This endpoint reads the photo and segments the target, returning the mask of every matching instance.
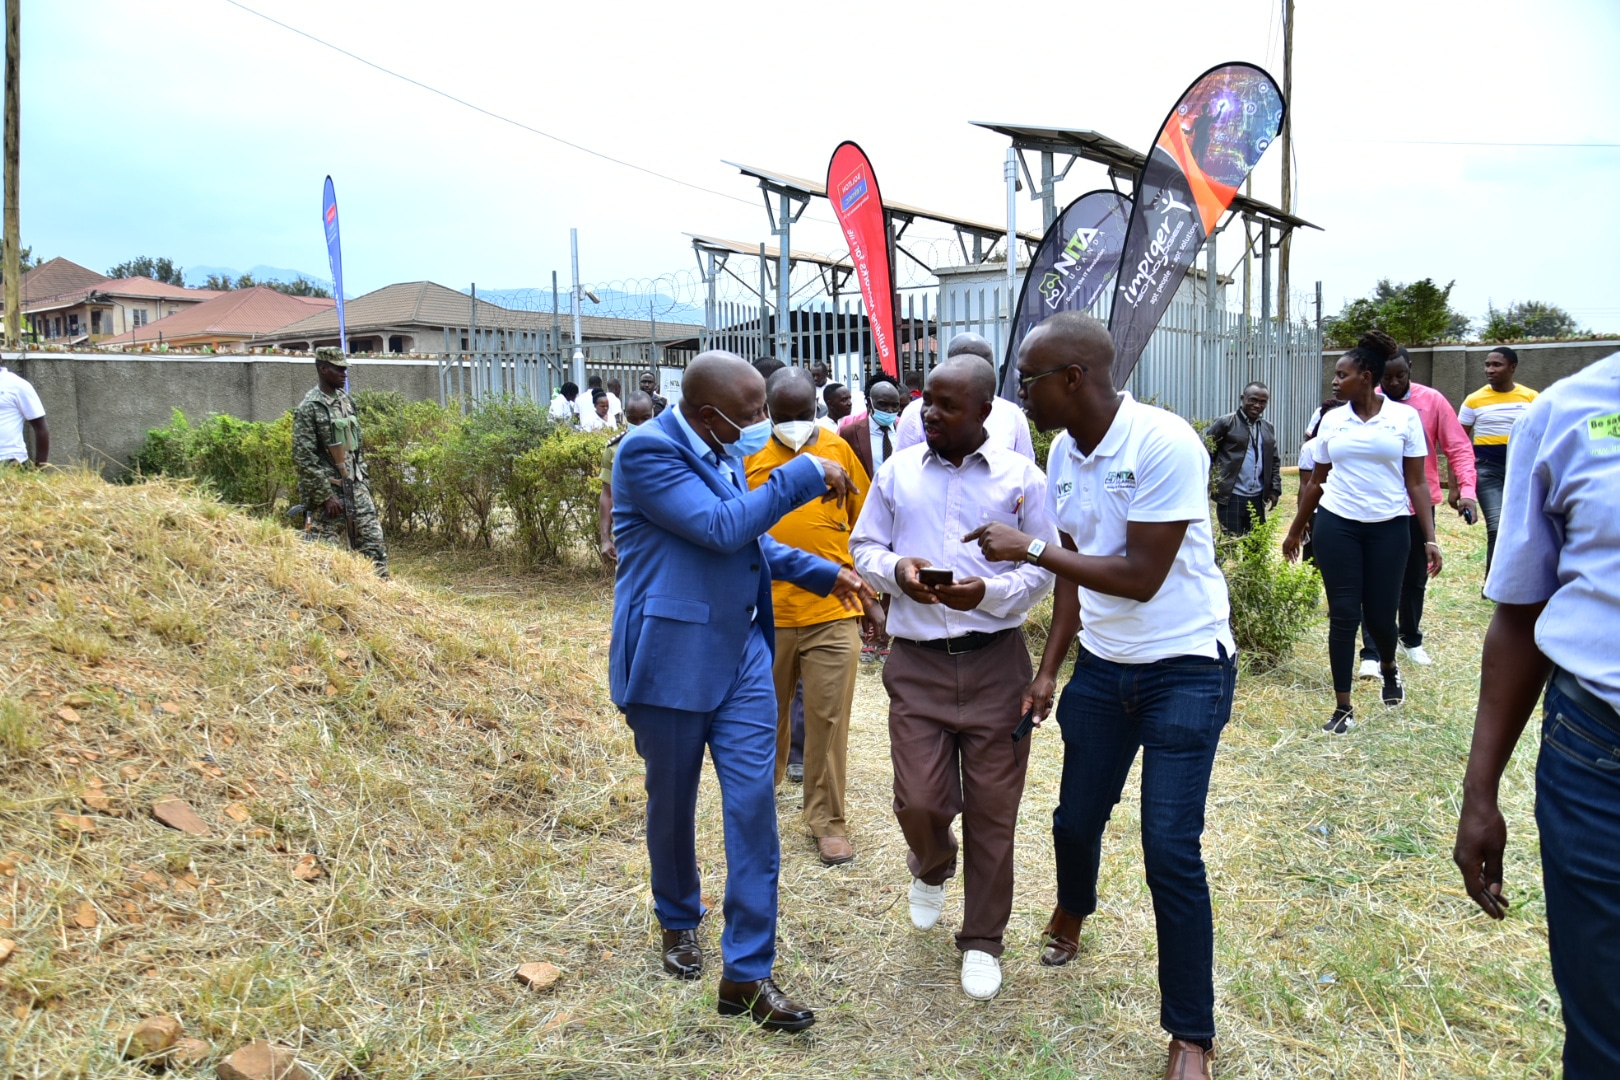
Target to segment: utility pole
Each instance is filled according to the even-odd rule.
[[[20,108],[20,0],[6,0],[4,103],[4,198],[3,249],[4,304],[5,345],[17,349],[21,339],[21,314],[20,282],[21,274],[19,214]]]
[[[1294,111],[1292,93],[1292,53],[1295,0],[1284,0],[1285,6],[1283,34],[1284,62],[1283,92],[1286,109],[1282,132],[1282,168],[1281,175],[1282,189],[1281,208],[1284,213],[1292,213],[1292,151],[1291,126]],[[1284,231],[1280,240],[1278,269],[1278,313],[1280,322],[1286,326],[1289,316],[1289,298],[1291,227]]]

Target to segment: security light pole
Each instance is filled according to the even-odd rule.
[[[4,298],[5,342],[7,347],[18,348],[21,338],[19,187],[20,57],[20,0],[6,0],[4,100],[4,199],[3,256]]]

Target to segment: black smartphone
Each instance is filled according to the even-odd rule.
[[[1460,513],[1466,524],[1471,526],[1476,522],[1472,508],[1464,506],[1460,509]]]
[[[1017,743],[1030,734],[1034,727],[1034,709],[1032,708],[1023,715],[1019,724],[1014,730],[1011,737],[1013,742]]]
[[[921,584],[927,586],[948,586],[952,584],[954,579],[953,570],[946,568],[924,567],[917,570],[918,579]]]

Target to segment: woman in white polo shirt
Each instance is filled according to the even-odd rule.
[[[1347,351],[1337,362],[1333,383],[1335,396],[1349,404],[1325,415],[1312,448],[1315,465],[1282,548],[1286,557],[1297,562],[1308,523],[1316,562],[1322,575],[1330,609],[1329,654],[1337,705],[1323,729],[1338,735],[1353,725],[1351,694],[1355,669],[1357,627],[1364,618],[1382,658],[1383,702],[1393,706],[1404,701],[1404,688],[1396,665],[1397,611],[1410,538],[1407,520],[1411,506],[1428,506],[1429,495],[1424,469],[1428,445],[1417,410],[1377,394],[1387,355],[1369,343]],[[1431,518],[1420,515],[1431,576],[1439,573],[1442,561]]]

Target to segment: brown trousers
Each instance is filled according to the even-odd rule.
[[[958,845],[950,825],[961,814],[964,855],[964,916],[956,941],[959,950],[981,950],[999,958],[1003,950],[1002,938],[1012,909],[1014,836],[1029,754],[1029,740],[1013,743],[1010,735],[1019,723],[1021,698],[1033,675],[1024,635],[1020,629],[984,649],[954,656],[896,639],[883,674],[890,700],[889,727],[894,777],[894,811],[909,846],[908,865],[914,877],[934,886],[955,874]]]
[[[844,806],[847,748],[851,709],[861,648],[859,618],[850,617],[804,627],[776,627],[776,648],[773,673],[779,709],[775,782],[779,787],[785,775],[791,743],[791,707],[797,685],[802,681],[804,688],[803,822],[814,837],[847,836]]]

